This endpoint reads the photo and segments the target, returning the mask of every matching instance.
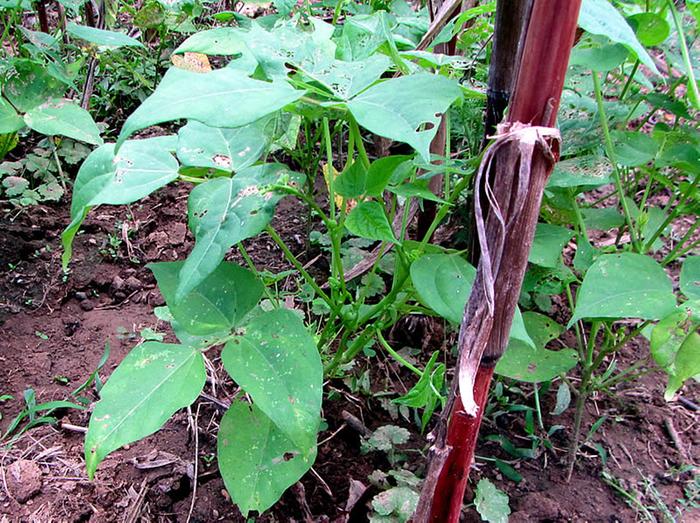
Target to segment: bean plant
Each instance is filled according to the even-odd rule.
[[[443,154],[429,152],[442,117],[460,131],[470,127],[458,119],[464,107],[479,106],[484,97],[464,60],[414,49],[428,23],[424,12],[397,9],[353,14],[341,24],[330,24],[303,12],[290,19],[267,17],[195,33],[174,50],[175,57],[217,57],[215,69],[170,67],[154,91],[126,120],[115,142],[99,145],[82,164],[74,184],[70,224],[63,233],[64,267],[70,262],[73,241],[89,211],[98,205],[126,205],[175,182],[190,186],[187,220],[195,244],[185,260],[149,264],[167,305],[154,312],[171,325],[178,343],[145,342],[133,348],[105,384],[91,417],[85,443],[86,465],[91,478],[107,454],[157,431],[177,411],[194,403],[206,384],[206,362],[220,346],[224,368],[240,389],[218,427],[218,465],[227,489],[242,513],[266,510],[314,464],[325,378],[338,377],[372,343],[417,375],[417,384],[397,402],[421,410],[422,429],[444,400],[445,367],[436,351],[422,370],[406,361],[387,341],[386,331],[408,314],[431,314],[459,326],[475,275],[464,253],[430,243],[434,230],[462,204],[480,156],[476,146],[454,155],[449,138]],[[651,339],[651,357],[670,375],[666,397],[671,398],[686,380],[700,374],[698,366],[698,256],[689,256],[697,242],[689,241],[697,223],[661,257],[662,239],[673,236],[669,226],[681,216],[697,214],[700,141],[689,114],[699,103],[691,87],[686,102],[652,91],[662,80],[646,47],[665,46],[686,75],[677,84],[696,85],[688,49],[672,2],[655,11],[635,8],[621,14],[604,0],[586,1],[579,25],[586,31],[574,52],[560,122],[564,138],[563,160],[549,182],[520,302],[527,312],[516,311],[508,350],[495,369],[503,377],[537,384],[559,379],[578,401],[572,449],[575,455],[585,399],[595,390],[607,390],[637,374],[650,362],[646,359],[620,370],[613,357],[632,337],[644,332]],[[316,240],[330,256],[327,275],[310,268],[272,223],[276,207],[287,196],[304,204]],[[265,235],[272,239],[300,279],[296,302],[311,303],[313,314],[288,306],[246,250],[245,242]],[[408,236],[412,215],[428,200],[437,205],[435,216],[422,238]],[[350,245],[374,246],[376,254],[361,274],[346,254]],[[556,295],[564,295],[572,315],[566,327],[546,316]],[[676,115],[672,124],[657,123],[649,135],[639,132],[659,108]],[[552,350],[551,344],[569,328],[575,334],[575,346]],[[382,138],[405,145],[402,154],[377,154]],[[663,268],[684,259],[677,290]],[[157,124],[168,130],[163,136],[140,138],[138,133]],[[439,197],[428,188],[430,178],[444,174],[444,186]],[[480,54],[483,47],[462,34],[461,45]],[[613,241],[602,247],[595,235],[613,229]],[[592,201],[583,195],[600,187],[611,188]],[[582,372],[578,386],[567,375],[577,364]],[[670,192],[671,199],[660,207],[653,196]],[[561,256],[569,243],[576,247],[573,259]],[[245,266],[228,261],[235,249]],[[443,40],[461,32],[450,26]],[[327,190],[318,193],[317,175]],[[605,100],[612,93],[621,103]]]

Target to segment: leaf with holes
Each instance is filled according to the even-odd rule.
[[[263,512],[276,503],[288,487],[294,484],[311,468],[316,456],[316,446],[305,453],[289,438],[255,405],[250,406],[243,402],[235,401],[221,419],[217,439],[217,449],[218,465],[227,490],[233,502],[238,506],[245,518],[250,511]]]
[[[148,267],[153,273],[170,312],[179,326],[189,333],[197,335],[208,335],[232,330],[256,306],[263,293],[262,285],[256,276],[250,271],[230,262],[223,262],[196,287],[179,302],[174,299],[179,280],[179,275],[184,262],[149,263]]]
[[[165,75],[154,93],[145,100],[125,122],[117,142],[118,147],[134,132],[156,124],[181,119],[196,120],[214,127],[239,127],[253,122],[297,100],[303,95],[304,91],[294,89],[285,81],[266,82],[249,78],[245,73],[228,68],[216,70],[206,73],[196,73],[173,67]]]
[[[175,301],[179,302],[193,289],[218,267],[230,247],[261,232],[271,220],[277,203],[286,194],[268,188],[274,184],[295,183],[300,186],[303,182],[303,176],[288,170],[283,164],[266,164],[244,169],[231,178],[217,178],[197,186],[190,194],[188,209],[189,226],[195,237],[195,245],[180,272],[178,285],[175,295]]]
[[[78,105],[66,99],[51,99],[24,114],[24,120],[28,127],[38,132],[49,136],[60,135],[95,145],[100,145],[104,142],[100,136],[100,131],[89,113]]]
[[[203,357],[199,351],[187,346],[150,342],[146,342],[134,348],[124,359],[111,376],[100,392],[101,400],[94,406],[85,440],[85,456],[88,475],[92,478],[99,463],[111,452],[122,446],[143,438],[157,431],[176,411],[189,405],[197,398],[203,388],[206,376]]]
[[[371,87],[348,102],[348,107],[358,123],[370,131],[381,136],[409,144],[420,154],[425,161],[430,161],[429,144],[436,135],[441,116],[456,101],[461,98],[462,93],[458,83],[443,76],[423,74],[417,74],[384,81]]]
[[[155,145],[163,141],[159,138],[154,139],[127,141],[117,155],[114,154],[114,144],[106,144],[93,151],[81,166],[74,185],[71,206],[71,222],[62,234],[63,254],[64,269],[70,260],[72,252],[72,241],[90,208],[104,204],[118,205],[131,203],[140,199],[177,178],[178,174],[178,164],[174,157],[168,152]]]
[[[266,131],[268,124],[274,125],[267,117],[244,126],[235,128],[219,128],[211,127],[193,120],[179,130],[178,135],[177,156],[183,166],[195,169],[183,169],[184,174],[197,174],[203,170],[215,170],[228,172],[239,171],[254,164],[263,154],[267,148],[269,135]]]
[[[592,264],[585,276],[577,297],[577,301],[573,316],[569,324],[570,328],[578,319],[589,318],[637,318],[649,320],[661,319],[675,310],[676,300],[671,282],[664,270],[655,260],[645,255],[629,253],[602,255]]]
[[[258,316],[241,328],[241,332],[226,344],[221,356],[226,370],[253,400],[256,406],[269,417],[273,424],[295,444],[304,456],[309,456],[314,452],[319,424],[322,392],[323,369],[316,345],[298,315],[289,309],[277,309]]]

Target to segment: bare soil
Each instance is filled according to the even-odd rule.
[[[105,379],[139,339],[142,328],[165,329],[152,314],[152,307],[164,303],[146,266],[149,261],[182,259],[193,243],[185,225],[187,188],[168,188],[131,207],[102,207],[91,214],[76,241],[70,275],[65,279],[60,266],[60,232],[69,221],[65,206],[39,206],[3,217],[0,238],[0,392],[15,398],[0,404],[0,432],[5,430],[23,406],[22,391],[33,389],[39,402],[64,399],[94,371],[108,341],[112,352],[100,376]],[[64,409],[58,413],[63,425],[41,425],[25,433],[12,446],[0,447],[0,522],[154,521],[245,521],[229,499],[216,468],[215,428],[234,388],[215,356],[212,360],[214,378],[189,413],[182,410],[157,433],[110,455],[99,468],[95,482],[86,479],[80,428],[88,426],[89,410]],[[501,475],[491,461],[478,458],[470,485],[487,476],[510,495],[513,522],[633,522],[644,518],[640,509],[630,507],[609,483],[613,481],[662,520],[661,503],[673,514],[698,473],[681,466],[697,461],[700,438],[697,412],[679,402],[663,402],[664,376],[653,373],[620,388],[615,397],[601,396],[588,403],[584,427],[605,415],[607,420],[584,447],[570,483],[566,483],[566,455],[572,423],[572,409],[557,417],[550,414],[554,406],[554,393],[543,396],[544,426],[563,425],[552,437],[552,450],[539,450],[535,459],[514,460],[496,443],[482,438],[476,455],[488,458],[497,457],[513,464],[524,479],[517,484]],[[326,430],[319,435],[319,453],[314,469],[272,509],[254,521],[368,521],[368,504],[378,489],[372,485],[347,513],[346,509],[352,479],[369,487],[368,475],[374,471],[392,469],[383,453],[362,454],[360,433],[343,419],[343,410],[355,416],[370,430],[390,423],[406,427],[412,434],[404,467],[422,476],[427,441],[414,424],[388,411],[380,397],[352,392],[342,380],[327,385],[334,395],[323,404]],[[414,379],[391,361],[377,358],[371,362],[371,390],[404,393]],[[275,226],[298,252],[303,249],[303,213],[298,203],[285,199],[275,219]],[[486,420],[481,435],[506,435],[519,446],[529,446],[520,415],[510,414]],[[264,235],[246,244],[258,267],[278,271],[289,268],[272,242]],[[632,341],[618,364],[624,366],[649,353],[642,339]],[[685,389],[684,397],[698,403],[700,388],[696,384]],[[700,521],[700,510],[686,511],[677,521]],[[465,508],[463,521],[480,521],[473,508]],[[608,455],[604,467],[595,445],[600,444]],[[323,258],[311,270],[324,271]],[[198,437],[194,437],[191,420],[197,421]],[[426,352],[439,348],[439,339]],[[368,366],[359,362],[359,372]]]

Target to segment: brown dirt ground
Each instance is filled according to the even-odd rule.
[[[112,351],[101,377],[106,378],[138,340],[142,327],[163,328],[152,314],[152,307],[163,303],[145,262],[182,258],[193,243],[184,223],[187,187],[170,187],[131,207],[102,207],[91,214],[76,241],[71,273],[65,280],[60,269],[60,231],[69,222],[64,206],[38,206],[24,211],[11,222],[6,214],[0,226],[0,394],[11,394],[16,398],[0,405],[2,431],[20,410],[23,390],[33,388],[39,402],[69,398],[70,392],[94,370],[108,340]],[[88,481],[84,468],[81,433],[63,427],[43,425],[26,433],[11,447],[0,448],[0,522],[127,521],[186,521],[191,506],[195,444],[187,412],[179,412],[160,432],[110,455],[99,468],[96,481]],[[625,490],[642,493],[641,499],[661,521],[649,484],[672,512],[694,480],[693,472],[671,473],[698,456],[700,437],[697,414],[677,402],[665,403],[662,398],[664,377],[654,372],[622,388],[615,398],[599,396],[588,404],[584,427],[606,414],[609,418],[592,440],[604,446],[609,456],[605,469]],[[322,443],[313,472],[306,475],[299,486],[289,490],[272,510],[254,521],[346,521],[344,511],[351,479],[369,484],[367,477],[374,469],[391,470],[383,455],[360,453],[360,436],[342,420],[343,409],[355,415],[370,429],[389,423],[401,424],[413,432],[406,467],[421,475],[426,442],[413,425],[400,418],[393,420],[377,398],[352,392],[340,381],[329,384],[338,394],[323,405],[328,429],[318,436]],[[477,460],[471,486],[486,475],[510,495],[513,522],[540,521],[634,522],[642,517],[600,478],[604,468],[593,446],[584,446],[571,482],[565,483],[565,456],[572,423],[572,409],[557,417],[549,415],[554,402],[552,393],[543,396],[544,426],[562,425],[566,428],[552,436],[553,450],[540,451],[535,459],[513,462],[524,480],[517,484],[501,476],[491,461]],[[202,397],[194,405],[199,433],[197,488],[191,521],[245,521],[230,502],[215,466],[215,433],[222,406],[234,389],[215,358],[211,359],[214,379],[204,391],[218,402]],[[372,390],[405,390],[413,378],[389,360],[372,363]],[[287,199],[276,215],[275,224],[292,246],[302,250],[300,207]],[[288,268],[267,236],[246,243],[258,266],[277,271]],[[487,419],[482,433],[507,435],[527,447],[522,415],[502,415],[496,424]],[[377,490],[372,486],[353,509],[348,521],[367,521],[367,504]],[[476,455],[511,460],[496,443],[482,441]],[[79,427],[87,426],[89,411],[66,410],[61,421]],[[628,346],[620,364],[626,365],[649,351],[637,340]],[[694,510],[676,521],[700,521],[700,511]],[[687,398],[697,400],[700,390],[695,384],[684,391]],[[683,446],[679,448],[670,437],[668,426],[671,422]],[[474,509],[466,508],[463,521],[479,521]],[[122,242],[110,250],[109,234]]]

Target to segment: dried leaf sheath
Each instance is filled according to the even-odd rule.
[[[559,131],[555,128],[531,126],[517,122],[499,126],[495,140],[485,153],[475,179],[475,186],[481,188],[488,199],[489,213],[485,219],[479,190],[475,190],[475,212],[477,232],[482,255],[478,266],[477,275],[460,330],[459,339],[460,350],[458,372],[459,390],[465,412],[473,417],[477,414],[478,407],[474,400],[474,381],[479,364],[494,365],[505,349],[514,310],[509,307],[509,317],[500,318],[496,326],[498,332],[494,332],[494,321],[497,301],[503,298],[496,290],[496,282],[499,278],[506,238],[513,229],[519,228],[531,184],[533,169],[545,169],[545,173],[536,173],[534,177],[545,179],[553,166],[560,139]],[[532,241],[533,227],[530,236],[518,239],[529,246]],[[512,185],[504,187],[503,179],[512,179]],[[488,180],[498,180],[497,188],[493,188]],[[511,172],[517,172],[516,176],[504,175]],[[510,293],[515,289],[505,289]]]

